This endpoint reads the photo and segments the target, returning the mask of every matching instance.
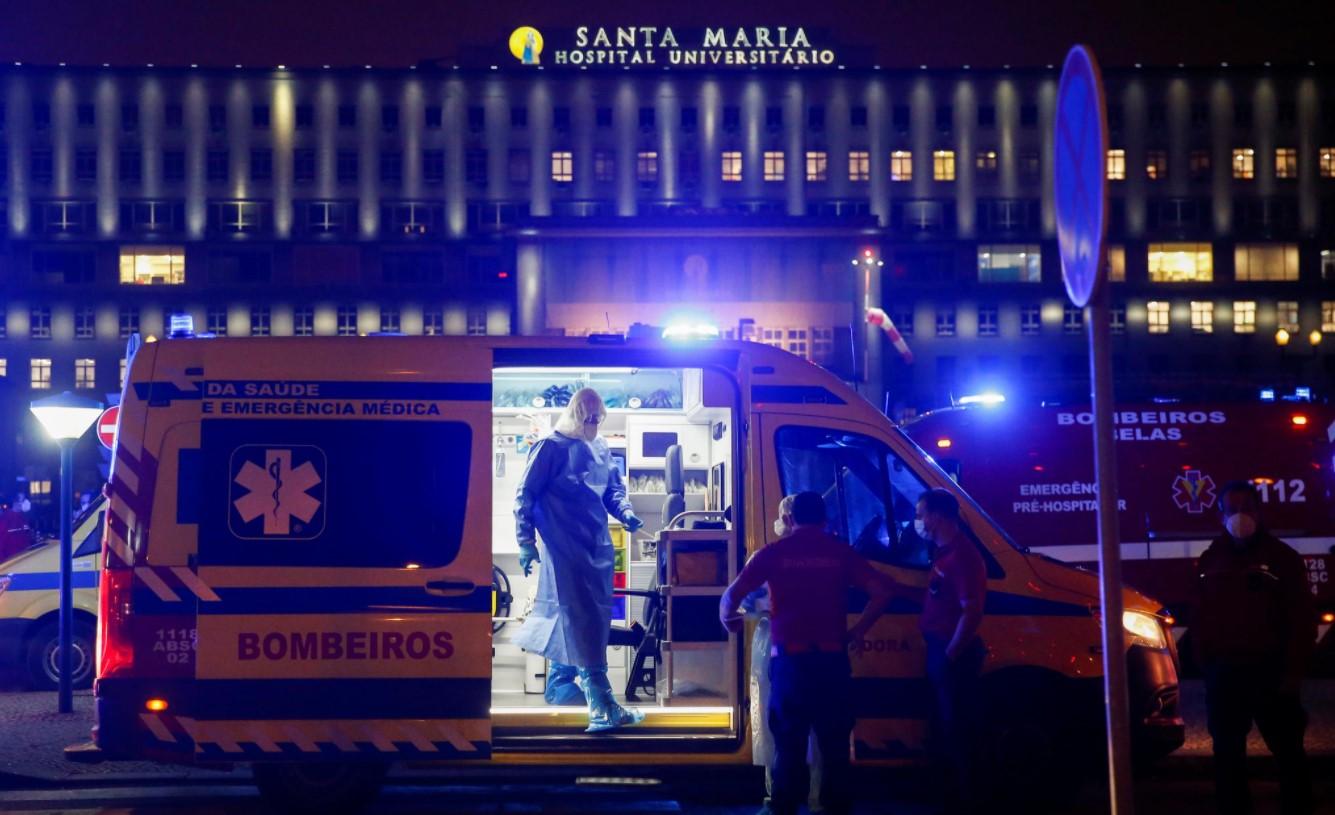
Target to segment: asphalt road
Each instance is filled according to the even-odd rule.
[[[754,815],[759,801],[712,800],[697,793],[685,798],[669,787],[631,789],[593,788],[577,784],[549,785],[445,785],[416,783],[389,786],[369,812],[375,815],[407,815],[411,813],[455,813],[459,815],[610,814],[686,813],[690,815]],[[239,815],[265,811],[253,787],[240,784],[177,786],[165,784],[150,786],[100,787],[0,792],[0,811],[30,813],[85,813],[167,815]],[[1213,812],[1210,783],[1198,773],[1184,776],[1141,779],[1136,784],[1136,810],[1139,815],[1182,815]],[[900,780],[909,791],[860,802],[855,810],[858,815],[924,815],[935,812],[929,796],[909,778]],[[1056,813],[1107,813],[1106,793],[1092,786],[1069,805]],[[1277,786],[1271,781],[1254,782],[1258,815],[1279,812]],[[1320,813],[1335,813],[1335,775],[1328,772],[1319,778],[1321,801]]]

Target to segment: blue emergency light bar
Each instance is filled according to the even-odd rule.
[[[172,314],[169,318],[169,338],[185,338],[194,336],[193,317],[188,314]]]

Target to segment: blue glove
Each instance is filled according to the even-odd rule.
[[[632,513],[627,512],[621,521],[628,531],[633,533],[644,526],[644,522]]]
[[[538,549],[534,543],[519,543],[519,564],[525,576],[531,575],[533,563],[540,562]]]

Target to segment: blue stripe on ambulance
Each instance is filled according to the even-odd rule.
[[[199,679],[154,681],[153,688],[165,698],[189,700],[184,704],[173,704],[173,708],[190,711],[191,717],[202,720],[401,719],[487,719],[490,714],[490,681],[489,677],[469,678],[371,678],[343,679],[324,677],[312,679]]]
[[[7,591],[24,591],[55,590],[59,589],[59,572],[37,572],[35,573],[12,573]],[[100,581],[100,572],[89,570],[87,571],[74,571],[71,576],[71,584],[74,589],[98,588]]]

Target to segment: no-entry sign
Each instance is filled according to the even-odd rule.
[[[101,444],[109,450],[113,448],[119,411],[119,406],[112,406],[103,411],[96,423],[97,436]]]

